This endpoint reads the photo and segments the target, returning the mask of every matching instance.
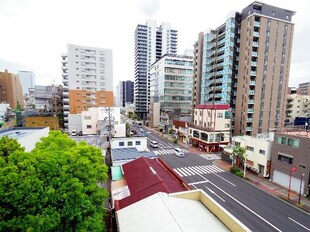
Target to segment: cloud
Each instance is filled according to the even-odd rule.
[[[139,5],[142,13],[144,17],[149,18],[151,18],[155,16],[158,12],[160,8],[160,5],[161,1],[159,0],[140,0],[140,4]]]

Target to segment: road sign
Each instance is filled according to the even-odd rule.
[[[294,173],[298,170],[297,169],[294,165],[291,169],[291,172]]]

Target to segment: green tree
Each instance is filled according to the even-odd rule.
[[[126,136],[129,137],[130,133],[130,125],[127,121],[126,126]]]
[[[27,153],[18,148],[14,150],[6,156],[0,155],[0,231],[105,231],[105,226],[103,220],[105,214],[103,203],[108,196],[107,191],[101,188],[97,185],[107,179],[107,166],[103,163],[103,159],[101,150],[92,146],[87,145],[86,142],[77,143],[64,134],[59,131],[51,131],[48,137],[43,138],[36,145],[35,149],[31,152]]]
[[[24,148],[21,147],[19,143],[18,143],[16,139],[12,139],[7,136],[4,136],[0,138],[0,157],[2,157],[3,158],[5,162],[7,162],[8,156],[12,153],[16,151],[24,151]]]
[[[240,160],[244,159],[244,156],[246,152],[246,149],[244,147],[236,146],[233,149],[233,154],[232,152],[233,159],[233,163],[234,165],[234,161],[237,157],[237,165],[240,166]]]

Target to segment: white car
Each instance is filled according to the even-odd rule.
[[[150,141],[150,146],[154,148],[157,148],[158,146],[158,142],[156,141]]]
[[[174,150],[174,154],[179,157],[184,157],[184,153],[183,149],[179,148],[175,148]]]
[[[77,131],[76,130],[72,130],[71,132],[71,136],[77,136]]]

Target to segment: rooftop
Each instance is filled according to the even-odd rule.
[[[10,138],[19,140],[18,139],[20,138],[31,135],[33,133],[46,127],[34,127],[32,128],[12,128],[0,130],[0,137],[4,136],[8,136]]]
[[[117,212],[119,231],[135,232],[150,231],[174,232],[183,231],[196,231],[194,232],[211,231],[223,232],[230,231],[251,231],[246,227],[236,218],[224,209],[205,193],[200,190],[189,191],[171,194],[162,193],[162,192],[152,195],[132,205],[118,211]]]
[[[153,152],[140,152],[136,149],[138,148],[115,148],[117,149],[112,149],[112,157],[113,161],[118,161],[125,160],[136,159],[140,157],[155,158],[157,157],[155,153]]]
[[[231,107],[227,104],[201,104],[197,106],[197,109],[204,109],[219,110],[226,110],[230,108]]]
[[[167,165],[158,159],[150,159],[143,157],[137,159],[125,164],[122,166],[125,178],[131,195],[119,201],[115,201],[115,205],[116,211],[130,205],[153,194],[160,192],[172,193],[177,192],[188,190],[190,189],[173,171],[167,167]]]

